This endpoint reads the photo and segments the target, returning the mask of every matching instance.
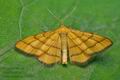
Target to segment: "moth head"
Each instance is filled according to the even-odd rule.
[[[60,25],[60,28],[57,29],[56,32],[63,33],[68,33],[70,31],[69,28],[68,28],[64,25]]]

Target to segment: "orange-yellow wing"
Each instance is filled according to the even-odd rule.
[[[28,37],[22,40],[17,42],[16,45],[17,48],[23,51],[28,54],[34,55],[35,56],[42,62],[46,64],[51,64],[56,63],[61,61],[61,45],[60,38],[58,34],[54,32],[47,32],[45,33],[44,33],[33,36]]]
[[[68,41],[69,57],[71,62],[85,63],[86,62],[90,59],[91,59],[92,55],[95,54],[95,53],[105,49],[105,48],[109,47],[112,43],[109,39],[95,34],[86,32],[81,32],[77,30],[72,30],[71,28],[71,32],[68,33]]]

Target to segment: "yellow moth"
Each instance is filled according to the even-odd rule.
[[[69,58],[70,62],[82,63],[80,64],[85,63],[92,58],[92,56],[98,52],[103,50],[111,45],[112,45],[112,41],[105,37],[100,36],[93,33],[85,32],[83,32],[69,28],[64,25],[61,25],[58,29],[54,31],[41,33],[33,36],[30,36],[24,39],[19,41],[16,43],[16,47],[21,50],[28,54],[32,55],[36,57],[37,57],[37,59],[46,64],[51,64],[58,63],[67,64]]]

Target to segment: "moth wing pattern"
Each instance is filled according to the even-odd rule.
[[[71,31],[68,35],[68,43],[69,53],[69,57],[71,62],[83,63],[87,62],[90,58],[91,59],[92,56],[98,52],[103,50],[108,47],[112,44],[112,41],[107,38],[97,35],[93,33],[85,32],[79,32],[81,31],[71,29]]]
[[[58,34],[54,32],[47,32],[33,36],[30,36],[22,40],[17,42],[16,45],[16,47],[22,51],[26,52],[25,53],[33,55],[39,59],[37,60],[39,60],[44,63],[47,64],[53,64],[61,61],[61,47],[60,38]]]

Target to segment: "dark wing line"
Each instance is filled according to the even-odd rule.
[[[102,37],[104,38],[100,41],[98,41],[94,39],[92,39],[90,38],[94,37],[95,34],[93,33],[92,32],[90,37],[88,37],[89,38],[84,41],[81,40],[82,35],[81,37],[80,37],[76,35],[77,34],[72,31],[72,33],[78,37],[78,39],[79,37],[81,41],[87,46],[85,43],[86,42],[90,39],[95,41],[98,43],[99,43],[103,46],[104,45],[100,43],[100,42],[106,38]],[[85,36],[87,37],[88,36],[84,35]],[[83,43],[79,44],[80,45]],[[77,44],[76,46],[78,46]],[[90,47],[92,47],[91,45]],[[83,31],[83,33],[84,33],[84,32]],[[73,45],[73,47],[74,47],[74,46]]]
[[[88,55],[90,54],[86,54],[85,51],[88,49],[93,47],[97,45],[98,43],[97,43],[87,48],[83,51],[81,53],[83,53],[87,55]],[[73,56],[80,55],[78,54],[80,53],[76,54],[70,55]],[[100,45],[101,43],[101,42],[105,40],[105,39],[104,39],[99,42]],[[96,51],[99,52],[101,51]],[[92,52],[95,53],[97,52]]]
[[[93,37],[94,34],[93,34],[89,37],[87,37],[89,38],[84,41],[82,41],[83,40],[79,37],[73,32],[72,32],[74,35],[78,37],[82,42],[82,43],[76,45],[69,48],[75,47],[79,45],[79,46],[83,43],[84,43],[89,40],[89,39]],[[85,36],[84,33],[83,35]],[[87,46],[86,43],[85,45]],[[82,36],[81,35],[81,37],[82,37]]]
[[[49,36],[47,37],[43,36],[43,34],[41,33],[44,38],[47,40],[53,35],[56,33],[54,32]],[[41,42],[39,38],[37,38],[37,35],[33,35],[35,36],[33,37]]]
[[[38,48],[30,44],[35,41],[37,40],[41,42],[43,41],[40,41],[38,38],[35,38],[35,36],[33,36],[34,39],[36,39],[30,42],[30,43],[28,43],[23,40],[19,40],[27,45],[31,46],[33,48],[35,49],[41,50],[42,52],[47,53],[44,50],[41,50],[40,48]],[[45,39],[51,39],[50,37],[56,33],[55,32]],[[45,44],[48,40],[46,42],[44,42],[44,45],[46,45],[46,46],[54,47],[54,46]],[[52,55],[52,56],[60,57],[56,55]],[[47,54],[47,55],[51,55],[51,54]],[[60,48],[57,48],[57,49],[60,49]],[[56,39],[54,41],[55,42]],[[44,37],[44,36],[43,36]],[[59,38],[59,37],[58,37]],[[56,47],[55,47],[56,48]],[[42,55],[42,54],[41,54]]]
[[[84,42],[88,41],[90,39],[96,41],[96,42],[101,44],[102,47],[103,46],[104,47],[103,43],[102,45],[101,42],[105,40],[104,39],[108,39],[111,43],[112,45],[113,43],[109,38],[102,36],[99,37],[102,37],[103,39],[99,41],[98,41],[92,38],[93,37],[95,36],[93,35],[95,35],[100,36],[99,35],[96,34],[88,32],[81,32],[84,33],[90,33],[92,36],[89,37],[88,38],[87,40],[83,41]],[[75,34],[72,30],[71,32],[79,38],[83,37],[82,36],[80,37],[76,35],[76,32]],[[85,35],[83,36],[85,36],[88,37]],[[85,45],[87,46],[86,43]],[[82,40],[81,39],[81,41],[82,41]]]
[[[51,55],[47,53],[43,50],[34,46],[30,44],[25,43],[27,42],[21,41],[22,42],[25,44],[29,45],[30,46],[34,49],[36,49],[42,51],[43,53],[44,55],[44,53],[51,56],[60,57],[56,55]],[[42,55],[42,54],[41,53],[41,55]],[[36,55],[35,54],[35,56],[36,56]]]
[[[52,55],[48,53],[47,53],[52,46],[52,45],[47,46],[49,47],[46,51],[42,50],[41,48],[40,51],[41,49],[44,53],[43,52],[43,54],[40,55],[36,57],[42,57],[40,56],[44,55],[45,52],[45,55],[46,54],[52,56],[59,57],[59,58],[61,57],[56,55]],[[54,43],[50,43],[53,44],[60,38],[58,37],[55,41],[54,39]]]
[[[83,35],[87,37],[88,36],[84,35],[84,33],[90,33],[92,36],[88,37],[90,40],[90,37],[92,41],[93,40],[97,42],[98,43],[102,42],[100,41],[98,41],[92,38],[93,37],[94,37],[94,35],[100,36],[98,35],[93,33],[87,32],[83,32],[82,31]],[[75,34],[72,30],[71,32],[79,38],[83,37],[81,35],[80,37],[76,35],[76,32]],[[103,36],[101,36],[99,37],[105,38],[111,41],[112,42],[111,40]],[[101,45],[103,45],[102,43]],[[87,40],[88,40],[88,39],[87,38]],[[85,41],[86,43],[86,40]]]
[[[49,44],[44,44],[47,42],[44,42],[34,36],[34,38],[42,43],[47,46],[51,45]],[[51,46],[55,48],[60,49],[60,48],[52,45]],[[56,41],[50,38],[48,39],[51,39],[52,41]]]
[[[77,44],[70,38],[76,45],[74,46],[77,47],[82,51],[80,52],[82,53],[73,54],[72,53],[71,58],[72,56],[81,55],[79,54],[83,53],[87,55],[89,54],[85,53],[86,50],[92,47],[93,47],[99,43],[102,45],[100,42],[104,41],[105,39],[104,37],[103,39],[92,46],[89,47],[84,50],[83,50],[79,47],[78,46],[82,44],[83,43],[87,46],[85,43],[87,41],[92,37],[93,37],[94,34],[92,33],[93,34],[89,37],[88,38],[87,40],[83,41],[73,32],[72,33],[76,36],[82,41],[81,44]],[[92,52],[95,53],[97,52]],[[72,48],[71,46],[70,48]],[[98,50],[98,52],[99,52],[99,51]]]
[[[82,35],[81,36],[77,36],[77,34],[71,30],[71,32],[79,38],[81,39],[83,35],[84,36],[87,37],[87,36],[83,34],[85,33],[89,33],[93,36],[90,36],[91,39],[95,34],[94,33],[86,32],[82,32]],[[100,42],[94,39],[91,40],[95,40],[96,42]],[[89,38],[90,37],[88,37],[88,38]],[[86,41],[86,40],[85,39],[85,41]]]
[[[78,45],[72,40],[74,39],[72,39],[68,36],[69,39],[76,45]],[[83,51],[80,47],[76,46],[82,51]]]
[[[98,43],[102,45],[104,48],[103,44],[101,44],[101,42],[107,39],[111,41],[111,40],[107,38],[102,36],[103,39],[99,41],[96,40],[91,37],[94,37],[95,34],[93,33],[92,32],[90,38],[89,36],[87,40],[83,41],[84,42],[88,41],[89,39],[93,40],[95,40],[97,43],[87,48],[81,52],[82,53],[87,54],[85,55],[89,55],[84,52],[85,51],[88,49],[93,47],[97,45]],[[72,30],[71,32],[75,35],[82,41],[80,38],[83,36],[80,37],[76,35]],[[80,53],[77,54],[73,54],[70,56],[79,55],[80,55]],[[92,53],[94,53],[101,52],[99,51],[95,52]],[[76,45],[77,46],[82,44],[83,43]],[[106,46],[103,50],[106,48],[107,48]],[[85,35],[84,35],[84,36],[88,37]],[[86,43],[85,45],[87,46]],[[84,33],[84,32],[83,31],[83,33]],[[99,35],[98,34],[98,36],[99,36]],[[91,39],[91,38],[92,38],[93,39]],[[73,47],[74,47],[74,46],[73,45]],[[109,46],[108,45],[108,47],[109,47]]]
[[[46,40],[50,39],[54,41],[56,40],[49,38],[57,32],[53,32],[49,37],[46,37],[42,34],[43,37],[47,39]],[[38,35],[36,35],[33,37],[37,40],[38,40],[47,46],[50,46],[47,44],[45,44],[47,41],[44,42],[40,40],[40,39],[36,37]],[[61,49],[57,47],[50,45],[55,48],[59,49]]]

